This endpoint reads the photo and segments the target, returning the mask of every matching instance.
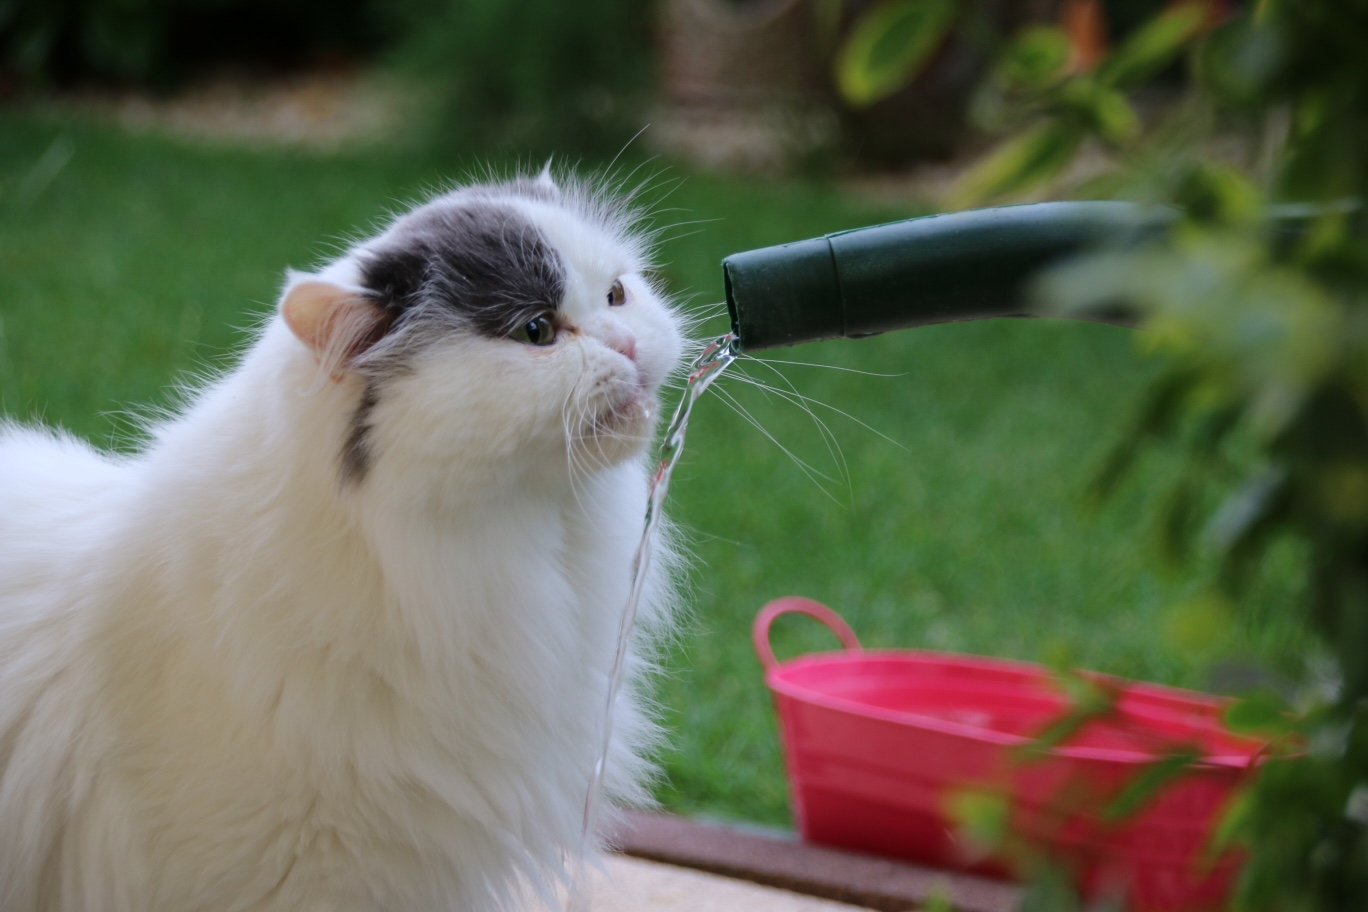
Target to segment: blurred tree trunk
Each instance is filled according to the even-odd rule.
[[[700,164],[755,170],[785,165],[812,147],[838,143],[858,164],[894,168],[916,160],[948,158],[962,149],[971,135],[967,114],[969,99],[994,54],[993,35],[1005,35],[1030,22],[1057,21],[1064,0],[972,0],[977,29],[958,26],[917,79],[891,97],[859,109],[843,101],[834,87],[834,55],[858,19],[881,0],[662,0],[658,23],[661,99],[665,114],[655,140]]]
[[[821,136],[819,113],[829,107],[824,57],[819,52],[811,0],[663,0],[659,16],[660,87],[664,117],[655,140],[696,163],[734,170],[770,170],[784,167],[806,151],[799,147],[830,141]]]

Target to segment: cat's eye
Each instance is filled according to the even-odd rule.
[[[626,289],[620,279],[614,281],[607,295],[607,301],[610,306],[622,306],[626,301]]]
[[[546,315],[541,315],[515,329],[511,334],[512,339],[536,346],[546,346],[551,344],[555,341],[556,335],[555,325],[550,317]]]

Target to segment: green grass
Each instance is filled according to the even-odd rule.
[[[1168,608],[1191,595],[1204,569],[1173,577],[1157,571],[1148,509],[1158,485],[1178,466],[1158,459],[1103,509],[1085,510],[1082,491],[1151,372],[1123,330],[1079,324],[1016,321],[935,327],[858,342],[825,343],[772,356],[871,372],[864,374],[789,365],[739,364],[700,405],[671,495],[671,509],[693,542],[691,615],[668,661],[661,697],[672,732],[661,799],[675,809],[771,823],[787,820],[785,786],[772,712],[749,641],[750,622],[764,601],[794,592],[837,606],[869,646],[949,649],[1038,661],[1067,660],[1097,670],[1187,686],[1202,686],[1213,655],[1290,668],[1305,642],[1287,621],[1272,617],[1288,590],[1274,572],[1251,606],[1265,621],[1231,623],[1209,649],[1176,648],[1165,631]],[[178,376],[224,360],[273,300],[286,266],[307,266],[399,204],[467,168],[381,152],[335,156],[230,150],[120,133],[90,124],[0,113],[0,415],[59,424],[105,445],[127,440],[126,410],[173,401],[167,390]],[[686,175],[667,201],[677,221],[702,220],[664,248],[670,288],[707,308],[721,296],[719,259],[730,252],[886,219],[895,213],[851,202],[827,187]],[[812,418],[791,403],[745,385],[743,375],[800,390],[836,434],[840,456],[829,454]],[[828,637],[795,620],[775,631],[780,655],[828,647]],[[780,442],[833,480],[815,483],[777,445],[731,410],[725,392]],[[844,409],[879,432],[868,430],[827,408]]]

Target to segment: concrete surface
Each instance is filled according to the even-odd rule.
[[[863,908],[671,865],[623,856],[611,856],[605,870],[591,879],[588,912],[854,912]]]
[[[1014,885],[961,872],[949,871],[802,842],[791,832],[637,811],[623,813],[613,841],[623,854],[672,866],[768,886],[784,894],[800,894],[846,904],[837,908],[856,908],[892,912],[924,909],[933,899],[948,901],[957,912],[1016,912],[1020,904],[1020,889]]]

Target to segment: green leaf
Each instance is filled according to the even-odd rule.
[[[1368,528],[1368,463],[1368,454],[1363,454],[1358,462],[1325,460],[1313,488],[1319,508],[1330,523],[1345,527]]]
[[[1284,700],[1272,693],[1263,692],[1248,696],[1232,704],[1225,712],[1223,722],[1233,732],[1255,735],[1280,736],[1291,734],[1295,728],[1290,708]]]
[[[1060,102],[1094,133],[1099,138],[1114,145],[1120,145],[1134,138],[1139,132],[1139,119],[1129,102],[1121,93],[1095,80],[1087,78],[1078,78],[1069,82],[1060,94]]]
[[[1086,496],[1095,503],[1114,494],[1122,479],[1130,472],[1145,443],[1172,434],[1181,419],[1184,399],[1189,395],[1194,376],[1189,371],[1176,371],[1164,375],[1145,392],[1140,407],[1131,420],[1128,429],[1109,450],[1088,484]]]
[[[1023,30],[1009,45],[998,64],[998,78],[1007,85],[1016,88],[1037,90],[1047,86],[1066,73],[1071,53],[1071,43],[1062,29],[1052,26],[1036,26]]]
[[[1110,715],[1114,712],[1119,693],[1105,682],[1074,673],[1067,673],[1056,678],[1055,683],[1062,687],[1072,700],[1072,705],[1037,733],[1033,740],[1013,749],[1013,753],[1018,761],[1029,762],[1045,758],[1054,750],[1070,741],[1092,722]]]
[[[1139,118],[1131,104],[1119,91],[1100,91],[1094,98],[1091,110],[1092,122],[1098,136],[1105,141],[1114,145],[1120,145],[1130,141],[1138,135],[1140,130]]]
[[[1177,480],[1164,497],[1159,513],[1160,519],[1158,528],[1160,552],[1174,566],[1182,566],[1184,558],[1189,555],[1197,521],[1201,489],[1192,476],[1186,475]],[[1184,645],[1192,644],[1190,639]]]
[[[949,816],[956,823],[958,831],[975,850],[985,855],[995,852],[1005,845],[1010,832],[1011,805],[1007,795],[999,792],[976,789],[964,789],[949,796],[947,809]]]
[[[1235,21],[1219,30],[1201,45],[1196,56],[1197,73],[1203,84],[1214,95],[1234,105],[1257,106],[1266,100],[1265,96],[1284,63],[1286,38],[1277,30],[1248,19]]]
[[[857,22],[837,57],[836,72],[838,86],[843,96],[852,104],[862,106],[871,104],[894,93],[913,79],[944,40],[956,18],[957,6],[954,0],[888,0],[872,9]]]
[[[1183,3],[1171,7],[1151,20],[1135,32],[1108,57],[1098,71],[1098,79],[1104,84],[1119,88],[1132,88],[1142,84],[1171,64],[1192,39],[1198,35],[1208,16],[1207,3]]]
[[[1179,750],[1146,767],[1128,783],[1118,796],[1103,810],[1102,819],[1110,823],[1119,823],[1130,818],[1156,797],[1163,788],[1191,770],[1193,763],[1201,757],[1200,753],[1192,750]]]
[[[947,887],[941,883],[936,883],[932,887],[922,907],[925,912],[955,912],[955,907],[952,899],[947,891]]]
[[[1281,199],[1332,203],[1345,199],[1353,199],[1363,191],[1361,115],[1358,110],[1345,103],[1342,97],[1330,91],[1306,91],[1299,96],[1290,133],[1278,176],[1277,193]]]
[[[974,166],[960,180],[951,197],[951,207],[957,208],[967,207],[993,198],[1022,192],[1039,185],[1058,175],[1071,163],[1082,139],[1082,133],[1076,125],[1063,122],[1048,122],[1037,126],[999,147]]]
[[[1232,798],[1221,813],[1214,831],[1211,836],[1207,852],[1208,856],[1213,857],[1235,844],[1247,831],[1250,825],[1252,814],[1256,806],[1255,797],[1250,791],[1240,791]]]
[[[1077,912],[1086,908],[1100,912],[1115,912],[1115,910],[1091,904],[1085,907],[1077,892],[1075,877],[1060,864],[1048,863],[1032,869],[1030,879],[1024,886],[1024,890],[1016,909],[1020,912]]]
[[[1250,179],[1229,165],[1211,161],[1195,161],[1181,171],[1175,186],[1175,201],[1182,206],[1189,219],[1218,222],[1228,224],[1252,223],[1261,215],[1262,200],[1258,190]]]
[[[1222,553],[1245,549],[1254,544],[1266,527],[1268,519],[1281,505],[1287,489],[1288,479],[1285,470],[1270,468],[1249,479],[1221,505],[1206,531],[1209,539]]]

